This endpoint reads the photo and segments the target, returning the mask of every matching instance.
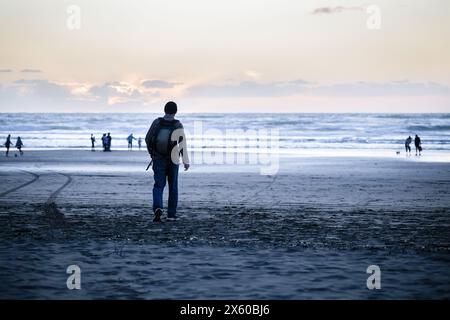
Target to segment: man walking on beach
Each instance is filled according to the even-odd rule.
[[[104,152],[106,151],[106,147],[107,143],[106,133],[104,133],[101,139],[102,141],[103,150]]]
[[[132,149],[133,140],[137,140],[136,139],[133,135],[133,133],[132,133],[127,137],[128,145],[128,150],[131,151]]]
[[[108,133],[105,140],[106,140],[106,150],[104,151],[111,151],[111,144],[112,138],[110,134],[111,133]]]
[[[96,140],[93,134],[91,134],[91,151],[95,151],[95,144]]]
[[[405,141],[405,145],[406,153],[407,156],[409,151],[409,155],[411,155],[411,149],[410,145],[412,141],[412,139],[410,135]]]
[[[416,157],[417,155],[421,156],[422,147],[421,144],[421,140],[420,138],[416,133],[414,143],[415,143]]]
[[[178,173],[180,158],[181,154],[185,171],[189,169],[189,160],[183,126],[180,121],[174,118],[177,111],[177,104],[172,101],[168,101],[164,108],[165,116],[154,120],[147,134],[145,139],[148,151],[151,157],[153,165],[152,167],[154,174],[153,201],[154,222],[160,222],[163,208],[163,192],[167,179],[169,187],[168,207],[167,212],[169,221],[175,219],[178,200]]]
[[[22,152],[23,143],[20,137],[20,135],[17,139],[16,144],[17,145],[15,145],[19,152],[22,157],[23,155],[23,150]]]
[[[6,157],[10,156],[9,155],[9,150],[12,144],[11,140],[11,136],[10,133],[7,137],[5,144],[4,144],[6,148]]]

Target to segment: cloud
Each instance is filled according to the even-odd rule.
[[[312,89],[308,92],[316,95],[339,96],[353,96],[357,97],[366,96],[445,96],[450,95],[450,88],[449,86],[432,82],[425,83],[411,82],[407,80],[403,80],[401,81],[394,81],[381,83],[365,82],[358,82],[338,84],[327,86],[320,86]]]
[[[289,81],[267,82],[250,81],[238,83],[214,84],[199,84],[186,89],[182,96],[183,104],[189,104],[193,107],[215,103],[223,105],[224,111],[229,111],[230,100],[235,106],[251,104],[256,112],[258,105],[265,104],[268,110],[278,111],[296,107],[303,104],[308,111],[316,111],[325,106],[333,105],[334,110],[339,111],[346,110],[347,103],[353,103],[356,111],[359,102],[362,109],[372,106],[382,101],[383,110],[389,110],[387,106],[391,105],[394,110],[410,110],[406,108],[396,109],[397,102],[408,103],[420,105],[420,110],[428,110],[426,104],[430,105],[431,110],[448,110],[448,102],[450,98],[450,86],[446,84],[430,82],[414,82],[407,80],[383,82],[353,82],[325,85],[298,79]],[[32,112],[49,111],[80,112],[85,111],[89,112],[96,111],[120,112],[133,110],[150,111],[158,111],[162,103],[170,98],[156,90],[147,90],[140,85],[126,82],[114,81],[94,85],[87,83],[59,83],[44,79],[21,79],[11,83],[0,85],[0,111],[5,112],[11,110]],[[182,98],[176,96],[171,98]]]
[[[29,80],[21,79],[14,82],[17,85],[15,89],[18,90],[19,94],[26,96],[31,96],[36,97],[43,98],[47,100],[64,100],[71,97],[69,89],[62,85],[55,83],[50,82],[47,80],[39,80],[41,79],[33,80]]]
[[[140,92],[137,88],[130,84],[123,82],[114,81],[112,82],[107,82],[101,85],[92,86],[89,91],[89,93],[100,98],[106,98],[110,96],[117,96],[135,98],[141,96]]]
[[[292,80],[288,82],[285,82],[285,83],[301,85],[309,85],[313,84],[313,82],[304,80],[302,79],[295,79],[297,80]]]
[[[19,71],[22,73],[41,73],[42,71],[38,69],[23,69]]]
[[[181,84],[182,83],[171,82],[163,80],[146,80],[141,82],[141,85],[146,88],[153,88],[160,89],[173,88],[173,87]]]
[[[432,82],[411,82],[407,80],[384,82],[355,82],[327,85],[322,85],[300,79],[283,82],[262,83],[253,81],[248,81],[235,84],[228,84],[222,85],[206,84],[198,85],[188,88],[187,92],[189,96],[200,97],[285,97],[298,94],[302,94],[310,96],[360,97],[387,96],[450,96],[450,87],[446,85]]]
[[[263,74],[257,71],[251,70],[246,70],[244,73],[246,76],[251,78],[256,79],[260,78],[262,75]]]
[[[0,69],[0,73],[8,73],[12,72],[12,69]]]
[[[337,6],[333,7],[329,6],[327,7],[321,7],[314,9],[311,13],[315,15],[320,14],[329,14],[340,13],[346,11],[362,11],[363,9],[362,7],[352,6]]]
[[[99,109],[109,107],[113,105],[119,109],[123,107],[130,106],[136,107],[159,98],[159,92],[153,92],[143,91],[141,87],[128,82],[112,81],[94,85],[86,83],[57,83],[41,79],[19,79],[8,85],[0,87],[0,106],[20,106],[34,110],[38,110],[39,106],[46,109],[53,108],[64,108],[68,106],[79,108],[81,110],[89,111],[91,107]]]
[[[188,89],[189,94],[195,96],[222,97],[253,97],[284,96],[290,95],[302,92],[309,82],[302,80],[295,80],[293,81],[283,82],[261,83],[250,81],[242,82],[238,84],[216,85],[200,85],[194,86]]]
[[[135,86],[129,83],[116,81],[111,82],[107,82],[103,84],[99,85],[92,86],[87,92],[87,96],[93,98],[94,101],[101,101],[105,102],[109,105],[113,105],[121,103],[135,102],[143,100],[142,94],[139,89]]]
[[[3,85],[0,91],[0,109],[2,112],[11,111],[17,111],[40,112],[46,110],[65,111],[68,105],[72,102],[71,98],[71,94],[69,90],[66,86],[43,79],[34,80],[26,79],[21,79],[11,83]]]
[[[10,110],[34,112],[48,111],[57,112],[79,112],[106,111],[111,112],[120,111],[141,110],[146,102],[146,97],[141,96],[139,90],[131,84],[114,81],[95,86],[81,83],[58,83],[40,79],[33,80],[25,79],[20,79],[6,85],[0,85],[0,111],[5,112]]]

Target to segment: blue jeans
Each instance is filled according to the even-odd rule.
[[[170,157],[166,158],[156,158],[153,160],[153,164],[152,168],[154,173],[153,202],[153,212],[158,208],[163,208],[163,193],[166,183],[167,179],[169,187],[168,208],[167,212],[169,217],[176,217],[176,212],[178,200],[178,173],[179,165],[175,164],[171,161]]]

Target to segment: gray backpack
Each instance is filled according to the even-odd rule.
[[[156,151],[160,155],[168,156],[171,154],[173,147],[177,146],[177,141],[171,141],[172,134],[179,126],[179,120],[174,120],[170,121],[163,118],[159,118],[159,121],[155,130],[154,136],[152,140],[152,149]]]

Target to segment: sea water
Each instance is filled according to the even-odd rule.
[[[268,137],[277,140],[277,146],[281,154],[292,155],[318,155],[322,156],[333,155],[391,155],[404,154],[404,141],[410,135],[413,139],[417,133],[422,141],[423,153],[445,161],[450,161],[450,114],[322,114],[289,113],[279,114],[262,113],[222,114],[180,114],[176,117],[181,120],[186,130],[188,148],[195,150],[218,149],[230,146],[230,138],[236,146],[248,146],[248,137],[256,133],[258,138],[276,133],[276,137]],[[91,147],[90,135],[94,133],[97,147],[101,147],[101,136],[105,133],[111,133],[113,150],[127,149],[127,138],[132,132],[136,139],[142,137],[142,146],[145,151],[145,136],[153,120],[162,115],[145,113],[41,113],[0,113],[0,139],[4,140],[10,133],[14,143],[17,136],[22,138],[25,150],[42,149],[87,149]],[[414,154],[414,141],[411,146]]]

